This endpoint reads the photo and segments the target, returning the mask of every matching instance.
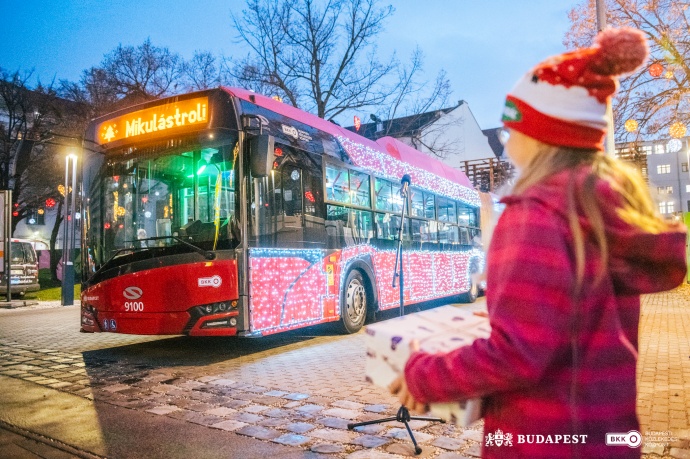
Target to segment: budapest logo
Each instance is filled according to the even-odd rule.
[[[141,288],[133,286],[130,286],[123,290],[123,295],[126,299],[133,300],[139,299],[142,296],[143,292]]]
[[[513,446],[512,439],[513,441],[513,435],[510,433],[505,433],[498,428],[494,433],[490,433],[486,435],[486,441],[485,446],[495,446],[499,447],[503,445],[508,446]]]

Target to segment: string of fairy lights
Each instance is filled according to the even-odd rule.
[[[254,248],[250,250],[250,270],[252,326],[257,332],[277,332],[321,322],[326,318],[326,302],[331,301],[339,312],[340,295],[329,292],[326,264],[331,251],[323,249],[300,249]],[[418,302],[463,293],[470,289],[470,275],[469,268],[474,261],[480,273],[484,269],[485,257],[482,251],[473,248],[464,251],[438,252],[419,250],[404,251],[403,258],[406,279],[405,288],[407,301]],[[368,243],[344,248],[340,255],[340,285],[342,290],[349,268],[353,262],[367,257],[371,260],[375,274],[380,310],[399,307],[399,289],[391,287],[396,255],[395,250],[380,250]]]
[[[342,136],[336,137],[356,166],[369,170],[393,181],[399,180],[406,174],[411,175],[413,186],[453,199],[458,200],[476,207],[480,205],[479,193],[475,190],[458,184],[420,168],[401,161],[387,154],[356,142]]]
[[[682,147],[682,143],[680,139],[686,136],[687,132],[687,127],[682,121],[675,121],[669,125],[668,133],[671,138],[667,145],[667,151],[674,153],[679,151]],[[666,68],[659,62],[653,62],[648,69],[649,75],[653,78],[660,78],[662,77],[668,80],[674,78],[674,72],[670,68]],[[637,120],[633,119],[629,119],[625,121],[624,126],[627,132],[631,133],[636,132],[639,128],[639,124]]]

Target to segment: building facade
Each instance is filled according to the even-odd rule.
[[[681,139],[670,139],[616,144],[616,153],[618,157],[634,165],[642,174],[647,181],[651,195],[657,203],[659,212],[667,218],[681,218],[682,214],[690,211],[690,174],[689,165],[690,161],[689,136]]]

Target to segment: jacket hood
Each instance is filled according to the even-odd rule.
[[[686,227],[683,223],[670,222],[663,232],[654,234],[624,221],[617,212],[621,207],[621,198],[606,180],[598,179],[595,186],[599,205],[605,224],[609,253],[609,270],[616,292],[623,294],[640,294],[660,292],[674,288],[682,283],[686,274]],[[567,225],[567,189],[571,174],[575,174],[577,189],[582,189],[583,183],[590,169],[586,166],[577,170],[560,172],[542,182],[531,187],[519,195],[510,195],[501,200],[508,205],[523,200],[534,200],[540,202],[562,217]],[[580,223],[585,235],[591,235],[591,226],[580,209]]]

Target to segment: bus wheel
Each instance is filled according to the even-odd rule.
[[[474,278],[475,278],[475,273],[470,274],[470,286],[469,290],[465,293],[460,295],[460,301],[464,303],[474,303],[479,295],[479,287],[476,282]]]
[[[369,296],[367,290],[366,284],[362,275],[358,270],[354,269],[349,272],[344,285],[346,285],[341,294],[341,304],[340,308],[341,318],[341,328],[344,333],[355,333],[361,329],[364,324],[367,314],[368,300]]]

